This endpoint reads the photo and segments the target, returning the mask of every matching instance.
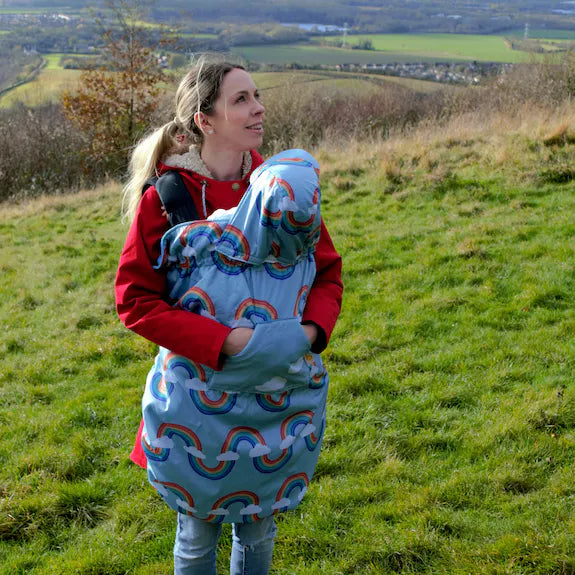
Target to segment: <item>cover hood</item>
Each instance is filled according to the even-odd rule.
[[[215,212],[209,219],[217,221],[224,215],[230,216],[214,249],[225,257],[257,266],[265,262],[275,262],[287,266],[312,253],[319,238],[320,226],[320,207],[319,164],[310,154],[301,149],[293,149],[279,153],[266,161],[251,174],[249,188],[236,209]]]

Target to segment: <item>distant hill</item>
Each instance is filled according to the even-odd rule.
[[[575,6],[560,0],[507,0],[498,2],[451,0],[421,0],[417,2],[406,3],[402,0],[363,0],[356,2],[345,0],[245,0],[239,5],[231,0],[173,0],[169,3],[153,4],[147,0],[140,3],[148,6],[154,20],[175,21],[180,23],[219,22],[235,23],[274,22],[343,26],[347,25],[351,30],[387,32],[437,32],[492,33],[526,25],[556,29],[575,29]],[[59,0],[3,0],[2,11],[48,10],[64,13],[86,11],[85,0],[69,0],[64,4]],[[92,5],[101,8],[104,4],[103,0],[96,0]]]

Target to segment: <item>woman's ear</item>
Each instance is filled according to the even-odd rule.
[[[194,115],[194,122],[198,128],[204,135],[206,134],[210,135],[213,134],[213,129],[210,124],[208,117],[204,113],[200,112],[196,112]]]

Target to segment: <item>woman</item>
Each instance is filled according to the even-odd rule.
[[[250,174],[262,163],[262,157],[254,150],[262,144],[264,108],[259,101],[259,93],[251,77],[241,66],[219,62],[201,62],[184,77],[176,93],[176,117],[140,143],[132,155],[131,178],[125,189],[126,212],[132,222],[120,260],[116,281],[117,310],[122,321],[131,330],[174,353],[215,370],[221,370],[227,356],[237,355],[246,347],[254,331],[247,327],[231,328],[205,316],[176,307],[169,301],[167,276],[153,268],[160,254],[160,240],[169,227],[158,195],[153,187],[141,194],[144,184],[150,176],[176,170],[182,177],[202,218],[206,218],[217,209],[228,209],[237,205],[248,187]],[[319,353],[325,348],[340,311],[342,288],[340,276],[341,261],[322,222],[319,241],[315,249],[316,277],[308,296],[301,323],[313,351]],[[215,573],[215,554],[221,527],[179,512],[175,549],[175,574]],[[272,555],[275,527],[272,516],[258,521],[234,525],[231,573],[268,573]],[[141,427],[131,457],[139,466],[146,467],[146,459],[141,443]],[[188,151],[184,149],[184,143],[193,142]]]

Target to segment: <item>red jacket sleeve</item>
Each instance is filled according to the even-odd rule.
[[[220,361],[221,346],[231,329],[211,319],[174,307],[167,302],[167,283],[165,274],[152,268],[160,254],[160,240],[163,234],[168,228],[168,223],[161,210],[161,202],[155,188],[150,188],[143,196],[128,235],[121,255],[115,283],[116,305],[119,317],[126,327],[150,341],[167,348],[175,353],[216,369],[221,368]]]
[[[324,222],[322,220],[320,236],[315,252],[316,270],[316,276],[308,297],[301,323],[315,323],[320,329],[317,340],[312,347],[313,352],[319,353],[324,350],[328,343],[341,309],[343,286],[341,279],[341,273],[342,265],[341,258],[335,249]]]

